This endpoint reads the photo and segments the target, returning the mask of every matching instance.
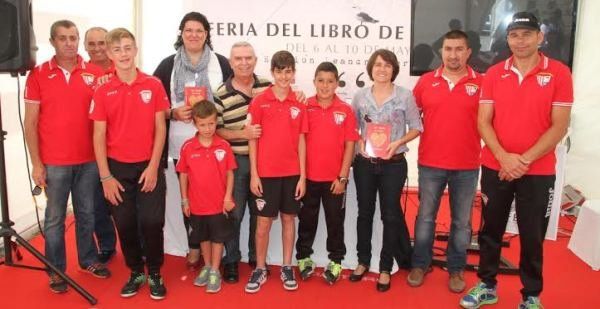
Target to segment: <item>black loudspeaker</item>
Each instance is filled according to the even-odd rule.
[[[0,73],[13,73],[11,74],[23,73],[35,67],[37,46],[36,46],[32,23],[32,17],[31,0],[0,0]]]

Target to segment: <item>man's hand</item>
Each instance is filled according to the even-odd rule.
[[[525,164],[527,161],[518,154],[512,153],[506,153],[499,156],[498,160],[500,164],[502,173],[499,173],[500,180],[506,180],[508,181],[520,178],[527,172],[529,168],[528,164]]]
[[[184,105],[173,109],[173,114],[172,112],[173,118],[174,120],[186,122],[187,123],[191,122],[192,118],[191,113],[191,107],[187,105]]]
[[[263,190],[262,188],[262,184],[260,178],[257,176],[252,176],[250,182],[250,187],[251,191],[254,195],[258,197],[262,197]]]
[[[346,184],[339,182],[341,181],[337,179],[333,181],[331,187],[330,186],[330,191],[335,195],[343,194],[345,192],[346,188]]]
[[[32,172],[32,177],[34,182],[36,186],[42,187],[46,187],[46,177],[47,175],[45,167],[42,163],[41,165],[33,165]]]
[[[256,139],[260,138],[260,137],[262,133],[262,129],[260,125],[258,124],[253,125],[249,124],[244,127],[244,134],[247,140]]]
[[[305,178],[300,177],[295,190],[295,200],[299,200],[305,195],[306,189],[306,182]]]

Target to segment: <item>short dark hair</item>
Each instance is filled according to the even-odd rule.
[[[64,19],[66,20],[59,20],[55,22],[51,25],[50,32],[50,38],[53,39],[55,38],[58,26],[59,27],[63,27],[67,29],[71,28],[75,28],[77,31],[78,36],[79,34],[78,30],[74,22]]]
[[[206,38],[205,45],[206,45],[213,49],[210,33],[211,27],[210,29],[210,24],[207,19],[203,14],[196,12],[190,12],[183,16],[179,26],[179,31],[174,47],[176,49],[183,45],[183,41],[182,36],[183,32],[186,22],[190,21],[194,21],[199,22],[203,25],[204,29],[206,32]]]
[[[316,78],[319,72],[329,72],[334,74],[336,81],[339,80],[338,72],[337,68],[333,63],[329,62],[322,62],[316,68],[314,77]]]
[[[468,35],[463,31],[461,30],[451,30],[444,34],[442,44],[443,46],[443,41],[447,40],[448,39],[463,39],[469,48],[470,48],[469,39]]]
[[[284,50],[282,50],[277,52],[272,56],[271,63],[271,71],[274,71],[276,69],[284,69],[289,67],[290,68],[294,71],[295,71],[295,59],[293,55],[289,52]]]
[[[399,66],[397,58],[395,54],[389,50],[385,49],[378,49],[371,55],[368,61],[367,66],[367,72],[371,80],[373,80],[372,74],[372,70],[376,60],[378,56],[382,58],[385,62],[393,66],[393,71],[391,81],[393,82],[399,73]]]
[[[214,103],[208,100],[202,100],[193,104],[192,111],[192,117],[195,118],[205,119],[214,115],[217,115],[218,112],[216,108]]]

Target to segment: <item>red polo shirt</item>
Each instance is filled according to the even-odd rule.
[[[150,160],[154,141],[156,113],[169,108],[169,101],[162,85],[157,78],[138,71],[137,77],[131,85],[124,83],[115,75],[105,84],[99,87],[94,95],[89,117],[96,121],[105,121],[107,125],[107,133],[106,140],[108,157],[121,162],[132,163]]]
[[[229,144],[224,140],[216,135],[214,136],[211,145],[207,147],[202,145],[199,140],[198,135],[187,140],[182,146],[180,152],[180,159],[178,160],[176,168],[177,172],[188,174],[188,194],[190,209],[191,213],[195,215],[211,215],[223,213],[223,204],[225,196],[227,183],[227,171],[237,168],[234,156]]]
[[[468,66],[468,75],[459,80],[451,90],[449,82],[443,77],[443,66],[436,70],[421,76],[413,90],[417,105],[422,112],[424,129],[420,137],[418,163],[425,166],[453,170],[479,169],[480,163],[480,157],[481,147],[480,138],[477,127],[477,118],[481,81],[481,75],[475,72],[472,68]]]
[[[55,57],[31,70],[27,79],[24,98],[27,104],[39,104],[38,137],[39,152],[43,163],[53,165],[69,165],[85,163],[95,160],[94,155],[92,138],[93,124],[87,116],[96,84],[96,78],[102,75],[102,71],[99,67],[85,63],[79,55],[77,65],[70,74],[68,82],[62,70],[57,64]]]
[[[257,141],[257,163],[258,173],[260,177],[280,177],[291,176],[300,174],[300,168],[298,156],[298,149],[299,135],[308,132],[308,127],[306,113],[306,107],[297,101],[294,94],[290,89],[287,97],[282,101],[278,100],[272,90],[272,86],[253,99],[249,106],[249,114],[251,117],[252,124],[260,124],[262,128],[262,135]]]
[[[573,85],[570,71],[565,65],[540,53],[540,60],[537,66],[519,81],[519,75],[512,65],[513,57],[491,67],[483,78],[482,91],[480,104],[493,104],[494,108],[493,128],[500,143],[507,152],[521,154],[533,146],[539,139],[551,126],[551,111],[554,106],[561,106],[570,107],[573,103]],[[529,165],[528,175],[555,175],[555,151],[551,151]],[[482,152],[482,165],[495,170],[500,170],[500,165],[486,145]]]
[[[334,181],[340,174],[345,146],[345,141],[355,141],[359,139],[355,115],[350,105],[342,101],[335,95],[332,104],[326,108],[321,107],[317,101],[316,97],[309,98],[307,106],[308,132],[306,135],[307,155],[307,178],[313,181]]]

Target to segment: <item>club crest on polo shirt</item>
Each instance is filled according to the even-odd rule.
[[[341,125],[344,121],[346,118],[346,114],[342,112],[334,112],[333,114],[334,120],[336,124],[337,125]]]
[[[478,86],[478,85],[470,83],[466,83],[465,86],[465,90],[467,94],[467,95],[472,96],[476,94],[479,87]]]
[[[219,162],[223,160],[225,156],[226,152],[226,151],[222,149],[218,149],[214,151],[214,153],[216,158]]]
[[[539,73],[536,75],[537,81],[540,87],[544,87],[545,86],[551,81],[552,75],[551,73]]]
[[[143,102],[147,104],[148,103],[149,103],[152,97],[152,91],[150,90],[141,90],[140,92],[140,96]]]
[[[300,112],[300,109],[296,107],[290,107],[290,114],[292,119],[296,119],[298,116]]]
[[[82,73],[81,76],[85,84],[89,86],[93,85],[95,78],[96,77],[92,74],[88,73]]]
[[[256,202],[257,209],[260,211],[262,211],[266,204],[266,201],[263,199],[256,199],[255,204]]]

